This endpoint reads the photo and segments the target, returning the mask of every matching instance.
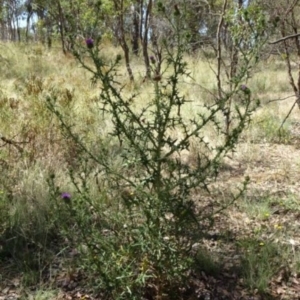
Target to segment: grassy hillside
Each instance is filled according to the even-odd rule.
[[[59,49],[46,50],[42,45],[16,45],[7,43],[0,45],[0,255],[0,296],[7,297],[11,294],[28,295],[34,299],[62,299],[66,293],[75,299],[102,298],[94,293],[99,283],[93,269],[98,262],[86,246],[93,237],[87,229],[82,241],[77,226],[73,222],[68,196],[61,198],[61,193],[69,193],[71,198],[78,192],[76,184],[86,183],[90,198],[99,200],[89,204],[90,220],[86,220],[84,215],[75,217],[90,228],[96,228],[99,221],[99,210],[106,209],[107,220],[113,221],[102,234],[106,235],[126,226],[128,221],[123,214],[123,208],[118,197],[130,199],[131,195],[121,187],[110,185],[97,168],[86,160],[82,150],[70,136],[57,117],[49,107],[49,99],[55,101],[60,113],[76,135],[83,138],[85,144],[90,146],[92,153],[107,153],[107,159],[116,172],[123,172],[122,148],[117,139],[110,135],[113,128],[112,120],[104,117],[99,96],[102,84],[91,82],[91,75],[70,55],[64,56]],[[243,133],[235,150],[229,153],[220,166],[218,179],[210,184],[210,194],[200,195],[195,192],[194,197],[201,209],[209,209],[207,203],[229,203],[233,194],[247,175],[251,178],[246,192],[227,209],[214,215],[214,225],[192,246],[197,253],[194,267],[186,287],[179,299],[195,299],[197,292],[200,298],[215,289],[215,295],[223,295],[224,299],[249,299],[246,295],[260,299],[298,299],[300,276],[299,228],[300,186],[299,136],[300,132],[299,111],[296,107],[283,126],[279,129],[295,100],[289,84],[285,68],[280,58],[275,57],[260,63],[247,84],[251,90],[253,99],[260,98],[261,104],[252,117],[252,122]],[[196,118],[198,113],[204,113],[203,106],[214,102],[213,94],[217,87],[214,71],[215,63],[200,53],[184,57],[192,76],[180,82],[180,94],[185,96],[191,101],[182,107],[182,117],[188,119]],[[153,81],[144,79],[144,68],[142,58],[133,58],[131,63],[136,82],[130,82],[124,65],[119,71],[117,79],[123,86],[123,96],[128,99],[135,93],[134,110],[141,111],[153,95]],[[198,153],[204,151],[193,139],[188,150],[179,159],[188,165],[196,164]],[[219,142],[219,137],[214,127],[206,126],[205,139],[216,146]],[[124,264],[129,263],[129,253],[119,245],[115,261]],[[107,59],[123,52],[107,44],[100,52]],[[162,288],[159,278],[152,277],[148,286],[148,294],[154,294],[153,290]],[[151,269],[151,259],[145,256],[137,263],[141,269]],[[182,134],[174,127],[172,135],[180,140]]]

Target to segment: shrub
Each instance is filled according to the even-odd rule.
[[[81,264],[92,276],[95,285],[106,297],[114,299],[141,299],[149,294],[159,297],[167,294],[170,298],[175,287],[181,286],[189,275],[193,260],[193,245],[200,240],[213,223],[213,216],[235,201],[244,190],[246,181],[227,204],[216,200],[208,201],[209,184],[217,177],[219,165],[228,152],[233,151],[240,135],[250,121],[251,115],[258,105],[252,100],[250,88],[244,85],[240,90],[238,85],[247,75],[243,67],[241,75],[237,77],[232,90],[210,105],[201,104],[201,109],[193,116],[186,116],[183,111],[185,105],[191,101],[181,94],[181,83],[190,77],[187,65],[184,60],[186,34],[175,19],[174,28],[175,47],[164,46],[164,71],[157,75],[154,61],[152,80],[149,84],[153,90],[142,109],[138,109],[135,103],[139,100],[137,93],[127,97],[124,92],[124,86],[118,82],[120,56],[109,59],[102,57],[99,47],[99,41],[94,41],[93,47],[82,48],[78,46],[74,54],[83,67],[91,72],[93,82],[100,82],[99,113],[112,122],[112,129],[109,137],[100,137],[95,144],[86,137],[77,133],[75,127],[76,120],[72,122],[65,118],[54,95],[47,98],[48,108],[59,120],[66,139],[76,145],[77,161],[76,167],[70,167],[69,174],[73,187],[72,196],[62,195],[62,201],[58,202],[61,211],[69,215],[63,231],[81,253]],[[242,99],[243,107],[231,106],[230,125],[224,132],[223,120],[228,105],[236,95]],[[198,146],[198,152],[194,154],[193,163],[187,162],[182,158],[190,149],[191,144]],[[59,197],[59,183],[52,175],[50,182],[54,200]],[[204,136],[207,128],[213,128],[216,133],[215,139],[210,141]]]

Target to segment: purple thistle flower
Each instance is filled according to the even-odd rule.
[[[94,43],[93,39],[89,38],[87,40],[86,38],[86,42],[85,40],[88,49],[92,49],[94,47]]]
[[[240,90],[244,92],[246,95],[250,95],[251,94],[251,90],[249,89],[247,85],[243,84],[240,86]]]
[[[154,56],[150,56],[150,60],[153,65],[154,63],[155,65],[156,61]]]
[[[64,192],[61,194],[61,198],[68,203],[70,202],[71,198],[71,194],[66,192]]]

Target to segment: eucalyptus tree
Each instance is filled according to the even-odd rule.
[[[275,3],[271,1],[262,1],[257,0],[260,4],[265,13],[269,17],[269,21],[275,28],[272,41],[270,43],[275,51],[285,60],[286,67],[289,83],[296,99],[294,101],[291,105],[291,107],[281,126],[282,127],[284,123],[296,106],[300,107],[300,34],[299,30],[300,26],[300,0],[277,0]],[[297,72],[293,71],[294,65],[297,66]]]
[[[20,0],[2,0],[0,3],[0,15],[1,33],[2,39],[6,39],[14,41],[21,41],[21,34],[20,23],[23,13],[23,2]]]

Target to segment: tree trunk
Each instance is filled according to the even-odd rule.
[[[146,11],[144,26],[144,31],[142,44],[144,61],[146,69],[146,77],[149,78],[151,77],[151,71],[149,58],[148,53],[148,41],[149,25],[149,21],[152,9],[152,0],[149,0]]]
[[[139,24],[139,37],[142,44],[143,39],[143,35],[142,33],[144,18],[143,7],[144,3],[143,3],[144,1],[143,0],[139,0],[139,19],[140,17]]]
[[[66,49],[65,40],[65,24],[63,12],[61,5],[60,0],[57,0],[58,14],[59,25],[60,35],[61,42],[63,53],[65,54],[67,53]]]
[[[140,34],[139,29],[139,19],[138,8],[136,4],[134,5],[133,3],[132,8],[132,29],[132,48],[133,54],[138,55],[139,51],[139,38]]]
[[[124,52],[126,66],[130,81],[134,81],[134,78],[132,70],[130,65],[129,48],[127,44],[126,39],[124,25],[124,5],[123,0],[119,1],[115,0],[114,2],[116,11],[118,12],[118,31],[117,36],[120,44]]]
[[[30,20],[33,13],[32,4],[31,5],[31,0],[27,0],[29,1],[26,1],[25,5],[27,13],[26,24],[26,28],[25,37],[27,43],[28,41],[28,37],[30,26]]]

